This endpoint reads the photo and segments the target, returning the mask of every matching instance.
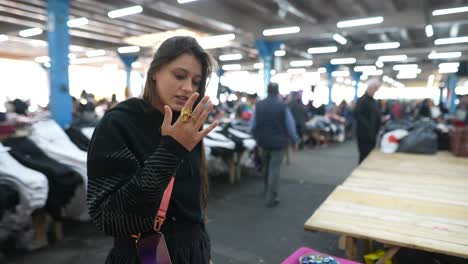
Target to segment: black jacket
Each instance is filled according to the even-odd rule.
[[[358,142],[363,143],[375,144],[377,140],[377,135],[379,131],[381,123],[381,116],[379,108],[374,98],[370,96],[367,93],[358,100],[354,113],[356,121],[357,127],[357,136]]]

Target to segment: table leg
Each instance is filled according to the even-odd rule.
[[[348,236],[346,236],[346,255],[349,260],[356,260],[357,256],[357,252],[356,239],[352,237]]]
[[[397,247],[393,247],[389,249],[381,259],[376,262],[376,264],[383,264],[388,260],[392,258],[399,250],[401,248]]]

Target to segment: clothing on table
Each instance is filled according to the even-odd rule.
[[[207,263],[210,258],[208,237],[204,232],[203,216],[200,198],[201,190],[200,167],[201,143],[190,152],[172,138],[159,134],[164,116],[144,100],[136,98],[132,98],[118,105],[106,113],[96,129],[91,142],[88,154],[89,181],[88,186],[88,203],[91,216],[98,228],[114,238],[114,246],[105,263],[138,263],[134,240],[130,236],[134,234],[151,234],[155,217],[164,192],[171,178],[175,173],[175,182],[167,214],[167,220],[161,228],[168,242],[168,247],[173,264],[184,263]],[[175,226],[175,232],[170,232],[171,221]],[[178,117],[175,113],[174,120]],[[195,262],[190,261],[197,258]]]
[[[370,152],[375,146],[377,141],[377,137],[381,124],[381,116],[379,108],[374,98],[366,93],[358,101],[356,105],[355,112],[357,139],[360,155],[359,160],[359,164],[367,157]]]
[[[70,140],[81,150],[83,151],[87,151],[89,146],[90,140],[87,136],[83,134],[83,133],[79,128],[72,126],[68,128],[65,131]]]
[[[18,205],[20,200],[18,187],[13,183],[11,182],[0,182],[0,218],[1,220],[5,212],[14,209],[16,205]],[[1,175],[0,178],[2,177]]]
[[[52,215],[57,218],[60,216],[60,210],[69,203],[72,197],[73,197],[78,186],[83,185],[83,180],[80,175],[69,167],[60,163],[55,160],[50,158],[29,139],[27,138],[11,138],[4,141],[5,145],[11,148],[10,153],[13,157],[23,165],[34,170],[41,172],[47,177],[49,185],[49,194],[46,207]]]

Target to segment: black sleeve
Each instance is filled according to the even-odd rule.
[[[169,137],[162,137],[159,145],[151,155],[141,165],[127,146],[130,129],[126,129],[126,119],[110,113],[105,116],[96,129],[91,142],[88,154],[88,206],[91,217],[99,229],[112,236],[128,236],[151,230],[163,194],[180,161],[188,151],[173,139]]]
[[[357,103],[354,114],[358,124],[363,127],[363,131],[372,131],[372,128],[369,119],[369,111],[368,102],[364,101],[364,98]]]

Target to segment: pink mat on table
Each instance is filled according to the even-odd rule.
[[[301,247],[295,252],[281,263],[284,264],[297,264],[299,263],[299,259],[302,255],[309,254],[317,254],[328,255],[306,247]],[[335,260],[339,261],[340,264],[361,264],[361,263],[348,260],[332,256]]]

